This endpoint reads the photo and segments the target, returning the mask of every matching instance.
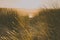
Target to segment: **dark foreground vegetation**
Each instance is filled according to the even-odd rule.
[[[0,40],[60,40],[60,9],[45,9],[40,12],[38,12],[40,13],[33,18],[29,18],[28,16],[20,16],[20,18],[17,14],[17,12],[11,9],[4,8],[0,8]]]

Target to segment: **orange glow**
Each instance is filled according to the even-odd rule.
[[[38,9],[30,10],[22,9],[16,8],[18,9],[13,9],[17,11],[20,16],[29,16],[29,18],[33,18],[36,14],[37,15],[40,10]]]
[[[0,2],[1,3],[0,7],[9,8],[16,8],[16,9],[20,15],[24,16],[29,15],[29,18],[35,17],[33,16],[36,15],[38,11],[39,8],[41,7],[43,6],[41,6],[43,2],[41,1],[43,0],[5,0],[4,2],[4,0]]]

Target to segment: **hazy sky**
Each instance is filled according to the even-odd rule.
[[[4,7],[8,8],[6,7],[11,8],[24,8],[28,9],[39,8],[45,8],[43,7],[51,8],[53,6],[58,5],[56,6],[60,7],[60,0],[0,0],[0,7]]]
[[[5,8],[18,8],[29,9],[29,10],[22,10],[24,12],[20,13],[22,11],[19,9],[16,10],[19,12],[19,15],[22,15],[20,14],[25,15],[29,15],[30,18],[34,17],[35,13],[37,14],[38,12],[38,10],[36,10],[35,9],[44,8],[50,8],[55,7],[60,8],[60,0],[0,0],[0,7]],[[34,9],[34,10],[30,10],[31,9],[33,9]],[[27,12],[29,13],[26,13]]]

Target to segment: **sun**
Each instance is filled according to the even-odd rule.
[[[1,3],[0,7],[5,8],[18,8],[16,10],[18,11],[21,16],[21,14],[24,15],[29,15],[29,18],[35,17],[34,16],[38,11],[38,10],[41,6],[43,2],[40,2],[43,0],[3,0],[5,1],[1,1]],[[20,12],[21,12],[21,13],[20,14]]]
[[[24,12],[23,14],[22,12],[22,15],[26,15],[26,14],[29,15],[29,18],[33,18],[38,11],[41,5],[40,6],[40,1],[42,0],[20,0],[20,2],[14,4],[16,5],[15,8],[20,8],[18,9],[20,13],[20,10]],[[25,13],[25,12],[26,12],[27,13]]]

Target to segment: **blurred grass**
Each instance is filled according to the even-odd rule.
[[[18,16],[17,12],[12,9],[4,8],[0,8],[0,40],[60,40],[59,36],[60,38],[60,30],[59,32],[60,28],[60,9],[43,9],[43,10],[39,12],[39,14],[35,16],[35,17],[30,19],[28,16]]]

